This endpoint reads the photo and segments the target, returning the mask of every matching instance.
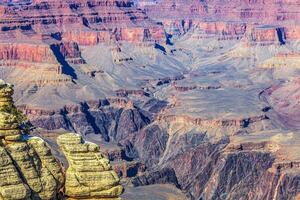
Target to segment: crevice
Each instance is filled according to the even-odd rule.
[[[82,106],[82,112],[84,113],[87,120],[91,125],[93,129],[94,133],[98,134],[100,133],[100,129],[99,128],[96,124],[96,121],[94,115],[93,117],[89,111],[89,107],[87,103],[83,103],[81,104]]]
[[[74,127],[70,121],[70,120],[67,115],[68,113],[67,109],[65,108],[59,113],[61,114],[66,125],[66,128],[71,129],[71,130],[76,132],[75,128]]]
[[[276,28],[276,30],[279,42],[280,42],[280,45],[285,45],[286,43],[286,37],[285,33],[284,28]]]
[[[55,44],[51,44],[53,45],[50,45],[50,48],[55,56],[58,62],[61,64],[62,68],[62,73],[68,75],[72,77],[72,79],[77,79],[77,73],[76,75],[75,71],[69,64],[65,59],[65,58],[61,52],[60,49],[59,45]]]
[[[21,170],[19,165],[18,164],[11,155],[9,151],[4,147],[4,149],[10,159],[11,159],[12,163],[12,164],[16,170],[17,174],[18,173],[20,180],[21,178],[22,184],[23,182],[30,191],[30,196],[32,196],[31,192],[32,194],[32,192],[30,187],[27,181],[27,180]]]

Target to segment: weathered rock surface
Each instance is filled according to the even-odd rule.
[[[7,181],[2,182],[1,191],[1,198],[6,199],[53,199],[57,198],[59,190],[62,188],[64,179],[60,165],[51,153],[51,150],[43,140],[39,138],[31,138],[25,141],[10,143],[1,147],[3,157],[1,157],[4,161],[1,168],[2,174],[2,179]]]
[[[57,199],[59,190],[63,187],[64,178],[62,172],[61,166],[51,153],[51,151],[47,144],[42,139],[35,137],[30,137],[23,134],[20,125],[18,110],[14,107],[12,97],[13,93],[13,89],[12,85],[4,83],[1,79],[0,86],[0,132],[1,130],[0,140],[0,175],[1,179],[0,188],[0,199],[6,200],[27,199]]]
[[[0,187],[0,199],[7,200],[41,199],[48,200],[64,198],[60,192],[64,190],[68,199],[99,199],[103,200],[108,199],[113,199],[117,200],[123,191],[123,187],[119,185],[119,178],[115,171],[113,171],[107,159],[101,154],[97,145],[92,143],[84,142],[81,136],[76,134],[66,134],[59,136],[58,142],[69,163],[67,171],[63,173],[61,165],[52,154],[50,149],[44,140],[24,134],[21,126],[20,119],[21,115],[14,106],[12,98],[13,92],[13,86],[1,80],[0,85],[0,128],[1,132],[0,137],[0,176],[1,180]]]
[[[69,134],[64,134],[58,137],[57,141],[63,152],[68,160],[69,166],[66,172],[65,195],[70,199],[113,199],[117,200],[123,191],[123,187],[119,183],[119,179],[117,174],[112,169],[110,165],[108,160],[101,155],[99,148],[96,144],[91,143],[83,141],[82,136],[77,134],[71,133],[67,133]]]

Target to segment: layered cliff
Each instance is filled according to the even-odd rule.
[[[293,41],[299,38],[298,30],[300,25],[294,21],[300,18],[300,14],[298,10],[299,2],[295,1],[276,1],[272,0],[268,1],[228,1],[225,6],[224,3],[218,0],[210,1],[184,1],[178,0],[174,1],[164,0],[158,2],[143,0],[137,4],[151,17],[162,22],[167,32],[172,35],[184,34],[196,27],[204,32],[203,37],[207,35],[213,36],[217,36],[221,39],[231,40],[239,39],[247,32],[250,36],[249,40],[265,44],[284,43],[289,40]],[[279,23],[281,27],[277,27]]]
[[[92,45],[101,42],[108,42],[114,40],[127,40],[133,42],[141,42],[145,40],[151,41],[158,41],[163,39],[163,32],[161,27],[152,22],[143,12],[133,7],[132,2],[128,1],[75,1],[33,1],[20,7],[16,4],[1,6],[1,38],[2,40],[8,37],[13,37],[26,40],[35,38],[41,40],[48,40],[51,38],[77,42],[81,45]]]
[[[19,84],[21,82],[28,87],[38,87],[46,85],[66,85],[78,78],[78,74],[88,68],[91,68],[81,56],[81,51],[84,46],[92,46],[105,43],[129,42],[133,44],[145,44],[152,45],[156,42],[160,42],[165,40],[165,36],[163,27],[152,20],[142,11],[134,7],[131,1],[31,1],[23,3],[19,2],[3,2],[0,6],[0,66],[2,70],[10,74],[10,76],[14,77],[22,75],[27,78],[18,81],[14,78],[6,80]],[[97,67],[96,71],[103,71]],[[80,69],[79,72],[74,69]]]

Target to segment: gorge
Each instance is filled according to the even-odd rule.
[[[6,160],[11,168],[14,164],[8,157],[18,156],[7,152],[22,154],[28,153],[39,161],[36,177],[32,181],[42,176],[52,187],[45,190],[29,189],[21,179],[7,185],[16,184],[22,198],[36,199],[37,194],[41,199],[62,198],[60,189],[69,184],[72,189],[63,191],[71,198],[87,198],[91,194],[103,198],[142,199],[173,200],[234,200],[238,199],[277,200],[300,200],[300,131],[299,83],[300,67],[300,3],[296,0],[137,0],[16,0],[0,2],[0,78],[15,85],[14,99],[16,106],[28,119],[32,127],[31,135],[26,143],[2,142],[0,159]],[[0,134],[3,141],[18,141],[21,137],[17,124],[8,115],[2,119],[11,121],[12,134],[5,135],[0,126]],[[86,178],[84,186],[91,184],[95,188],[80,187],[72,175],[63,183],[69,172]],[[101,179],[103,171],[111,181],[104,190],[100,184],[93,182]],[[74,160],[89,163],[86,168],[78,167]],[[51,160],[53,168],[44,169],[42,163]],[[0,99],[0,106],[6,104],[7,95]],[[6,192],[1,192],[0,199],[9,199]],[[122,195],[120,182],[125,191]]]

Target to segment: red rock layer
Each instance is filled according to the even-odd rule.
[[[9,34],[17,38],[21,38],[15,35],[21,32],[31,38],[36,37],[45,40],[52,38],[76,42],[83,45],[93,45],[103,41],[108,42],[114,40],[124,40],[132,42],[155,41],[159,41],[164,39],[164,33],[162,27],[149,19],[144,12],[133,7],[132,2],[125,0],[120,1],[104,0],[98,0],[86,1],[74,0],[72,1],[34,1],[30,4],[21,6],[8,6],[2,5],[0,8],[0,27],[2,31],[0,33],[0,40],[4,40]]]
[[[42,63],[42,62],[55,64],[57,62],[53,54],[48,45],[40,44],[41,45],[30,44],[4,43],[0,43],[0,60],[16,60],[32,62],[37,62]]]
[[[149,16],[161,21],[169,33],[173,34],[177,32],[181,33],[185,32],[193,27],[198,27],[203,33],[199,38],[207,37],[214,35],[221,35],[221,39],[239,39],[241,35],[247,32],[250,37],[250,41],[266,44],[277,42],[283,43],[277,37],[282,37],[288,41],[295,40],[300,38],[299,30],[300,26],[298,22],[300,18],[300,5],[299,1],[293,0],[250,0],[229,1],[225,2],[220,0],[200,1],[188,0],[190,1],[177,0],[173,1],[167,0],[163,0],[156,3],[145,0],[139,2],[139,6],[146,11]]]

